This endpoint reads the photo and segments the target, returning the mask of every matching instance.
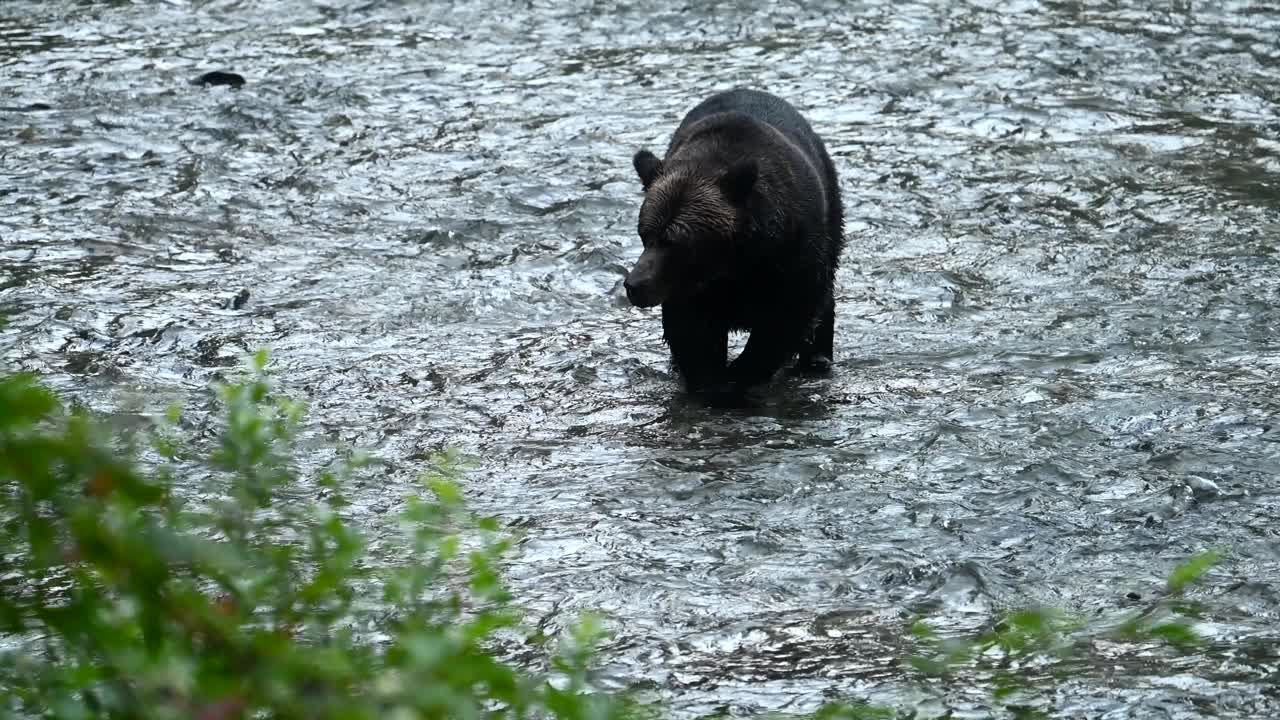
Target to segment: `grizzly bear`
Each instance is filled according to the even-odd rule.
[[[708,98],[689,112],[676,130],[662,160],[645,148],[635,154],[632,162],[645,192],[637,227],[644,251],[623,282],[629,302],[640,308],[661,305],[664,334],[675,367],[691,392],[735,392],[768,382],[781,367],[798,355],[798,369],[823,372],[829,369],[833,359],[834,279],[843,246],[843,213],[836,172],[823,143],[797,109],[771,93],[736,88]],[[730,331],[750,332],[742,353],[726,366]]]

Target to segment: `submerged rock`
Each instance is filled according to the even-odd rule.
[[[235,88],[241,88],[246,82],[245,78],[237,73],[222,71],[210,71],[200,76],[191,82],[194,84],[204,86],[229,86]]]

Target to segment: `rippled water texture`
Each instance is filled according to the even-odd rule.
[[[893,665],[909,615],[930,612],[941,629],[975,628],[1006,607],[1043,602],[1088,614],[1123,607],[1127,593],[1152,594],[1177,559],[1214,545],[1234,553],[1197,595],[1212,605],[1211,646],[1190,659],[1105,647],[1056,697],[1064,717],[1274,717],[1277,713],[1278,454],[1280,279],[1280,10],[1228,3],[1013,2],[863,2],[752,10],[749,3],[588,5],[376,2],[54,2],[0,4],[0,301],[11,317],[0,335],[0,357],[105,410],[141,394],[150,408],[181,398],[197,417],[207,409],[206,385],[260,345],[272,348],[280,382],[311,402],[313,431],[379,452],[393,472],[353,491],[377,536],[434,449],[453,443],[483,458],[467,487],[478,508],[504,518],[527,537],[510,577],[535,620],[557,629],[587,607],[603,611],[618,634],[604,655],[605,678],[650,686],[682,713],[810,708],[828,696],[913,701],[906,673]],[[619,292],[623,269],[640,251],[634,228],[639,195],[629,156],[641,144],[660,149],[682,114],[705,95],[740,83],[769,88],[798,104],[830,143],[848,210],[849,249],[839,277],[835,374],[828,380],[785,379],[751,411],[714,412],[682,399],[670,374],[656,314],[627,307]],[[246,76],[244,88],[198,87],[189,80],[218,68]],[[951,690],[937,704],[963,715],[979,695]]]

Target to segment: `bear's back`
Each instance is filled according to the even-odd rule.
[[[700,103],[687,114],[674,134],[668,152],[676,147],[685,137],[689,129],[701,120],[710,116],[725,113],[736,113],[770,125],[784,135],[800,150],[805,153],[815,168],[824,168],[830,164],[820,140],[809,124],[797,110],[783,99],[766,92],[745,88],[737,88],[714,95]]]

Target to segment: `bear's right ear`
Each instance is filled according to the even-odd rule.
[[[635,154],[633,158],[633,165],[641,181],[643,187],[646,191],[660,173],[662,168],[662,163],[653,153],[646,149],[642,149]]]
[[[719,179],[719,186],[730,201],[736,204],[744,202],[754,188],[758,177],[759,167],[755,159],[746,159],[736,163],[727,170]]]

